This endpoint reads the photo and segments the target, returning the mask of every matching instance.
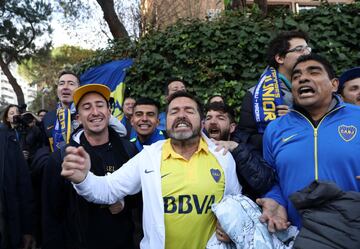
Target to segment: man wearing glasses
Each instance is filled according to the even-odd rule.
[[[261,76],[259,82],[254,87],[250,88],[243,99],[240,115],[240,121],[232,139],[237,142],[242,142],[249,143],[256,147],[258,150],[262,151],[262,139],[263,133],[268,123],[280,116],[284,115],[289,111],[289,107],[292,103],[291,82],[290,83],[292,69],[298,57],[311,53],[311,49],[308,45],[308,37],[305,32],[296,30],[297,31],[287,31],[279,33],[270,43],[266,55],[267,67]]]

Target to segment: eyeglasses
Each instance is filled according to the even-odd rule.
[[[312,50],[312,48],[308,46],[303,46],[299,45],[301,46],[297,46],[294,48],[290,49],[285,52],[285,54],[293,52],[304,52],[306,49],[310,54]]]

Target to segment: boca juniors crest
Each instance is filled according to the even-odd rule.
[[[357,128],[355,126],[351,125],[342,125],[338,126],[338,132],[340,136],[344,141],[348,142],[350,141],[355,137],[357,132]]]
[[[216,169],[210,169],[210,172],[213,178],[216,182],[220,182],[219,181],[221,177],[221,173],[220,170]]]

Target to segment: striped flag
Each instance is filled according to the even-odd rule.
[[[116,117],[121,120],[123,115],[122,110],[122,105],[124,97],[125,87],[124,81],[126,74],[126,70],[131,67],[133,63],[133,59],[126,59],[124,60],[118,60],[103,64],[99,66],[93,67],[83,73],[80,77],[80,84],[83,85],[94,83],[103,84],[108,86],[111,91],[111,95],[114,99],[114,104],[112,110],[112,115]]]

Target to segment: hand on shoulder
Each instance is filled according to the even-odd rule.
[[[223,155],[230,151],[231,152],[237,148],[238,144],[237,142],[231,141],[219,141],[212,139],[212,140],[215,144],[217,146],[215,150],[217,152],[223,149]]]

